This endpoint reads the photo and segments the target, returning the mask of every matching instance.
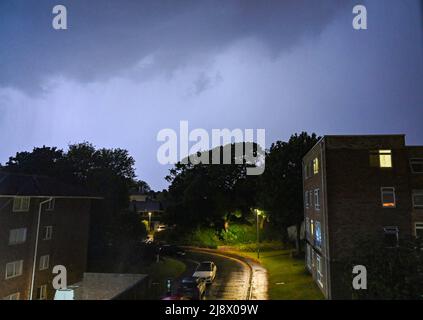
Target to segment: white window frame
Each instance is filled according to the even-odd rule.
[[[18,261],[13,261],[6,264],[5,271],[5,278],[6,280],[10,279],[15,278],[22,275],[23,273],[23,260],[16,260]],[[13,275],[8,276],[8,272],[7,271],[9,266],[12,266],[14,273],[13,271]]]
[[[314,202],[315,210],[319,211],[320,209],[320,189],[318,188],[314,190]]]
[[[49,269],[50,255],[46,254],[48,255],[44,255],[40,256],[39,265],[39,269],[40,271],[44,270],[48,270]]]
[[[397,226],[384,226],[383,229],[385,234],[393,234],[393,231],[395,231],[396,237],[396,246],[392,247],[387,247],[390,248],[394,248],[399,246],[399,227]],[[390,229],[392,230],[389,230]]]
[[[13,206],[12,211],[15,212],[28,212],[30,208],[30,197],[23,196],[13,197]],[[25,204],[25,206],[24,207],[24,202]],[[26,204],[25,201],[26,201],[27,201]]]
[[[27,238],[27,228],[18,228],[14,229],[11,229],[9,232],[9,245],[16,245],[25,243]]]
[[[49,225],[51,226],[44,226],[43,228],[44,232],[43,236],[43,240],[50,240],[52,239],[53,227],[53,226]]]
[[[16,292],[11,294],[10,294],[6,296],[5,296],[3,300],[20,300],[20,292]]]
[[[47,211],[54,211],[55,207],[55,198],[52,198],[48,203],[47,201],[46,210]]]
[[[423,204],[419,205],[416,204],[414,198],[416,196],[423,196],[423,190],[413,190],[412,193],[412,200],[413,208],[414,208],[418,209],[423,208]]]
[[[321,257],[320,255],[316,253],[316,278],[319,285],[323,288],[323,280],[322,265]]]
[[[414,227],[415,235],[417,238],[417,230],[423,230],[423,222],[415,222]]]
[[[382,187],[380,188],[381,196],[381,204],[382,208],[389,209],[396,208],[397,205],[396,200],[396,192],[395,187]],[[384,206],[383,198],[384,194],[384,189],[389,189],[393,192],[394,206]]]
[[[305,191],[305,197],[304,195],[305,199],[305,208],[308,209],[309,209],[310,204],[309,203],[309,191]]]
[[[38,300],[46,300],[47,298],[47,285],[45,284],[38,287],[37,292],[38,296],[37,297]]]
[[[312,270],[312,250],[311,246],[307,243],[306,247],[307,255],[307,265],[308,269]]]
[[[415,162],[422,162],[423,164],[423,158],[412,158],[412,160],[411,158],[409,162],[410,164],[410,168],[412,173],[415,174],[423,174],[423,171],[419,172],[421,171],[414,171],[413,166],[412,168],[412,163]]]

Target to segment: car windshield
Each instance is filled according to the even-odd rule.
[[[201,263],[197,269],[197,271],[211,271],[212,269],[211,263]]]

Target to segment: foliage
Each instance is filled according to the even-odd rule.
[[[293,134],[287,142],[278,141],[272,144],[270,149],[266,155],[266,170],[260,178],[258,190],[258,203],[260,208],[269,213],[272,222],[284,229],[291,225],[299,225],[303,220],[303,203],[302,180],[302,160],[305,154],[316,144],[319,139],[314,133],[309,136],[305,131],[300,134]]]
[[[359,246],[360,250],[354,250],[352,254],[344,258],[342,262],[344,273],[342,281],[347,286],[351,288],[353,298],[358,299],[423,299],[423,244],[421,240],[417,239],[403,239],[398,247],[390,248],[386,247],[384,243],[380,241],[361,239],[356,241],[355,246]],[[352,290],[352,278],[356,275],[352,275],[352,268],[357,265],[362,265],[366,267],[367,273],[367,290]]]
[[[235,154],[236,143],[226,146],[196,154],[202,156],[209,157],[211,162],[213,152],[218,149],[223,162],[223,149],[231,147],[231,164],[218,165],[198,163],[196,164],[189,160],[177,163],[170,171],[170,175],[166,179],[171,183],[168,195],[169,204],[165,218],[168,223],[182,224],[193,229],[200,226],[215,227],[219,229],[227,228],[227,223],[233,219],[242,219],[242,216],[250,212],[250,208],[255,205],[256,183],[257,178],[253,176],[247,176],[246,171],[250,164],[243,160],[239,164]]]

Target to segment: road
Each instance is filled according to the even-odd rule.
[[[241,259],[233,257],[220,252],[206,251],[188,250],[184,260],[187,266],[187,269],[181,278],[185,276],[191,276],[200,261],[213,261],[217,266],[217,274],[213,283],[208,285],[205,297],[206,300],[238,300],[261,299],[267,299],[267,277],[263,268],[251,262],[247,263]],[[178,281],[173,288],[176,289],[179,284]]]

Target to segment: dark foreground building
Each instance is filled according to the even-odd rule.
[[[55,296],[52,281],[54,275],[51,269],[56,265],[64,265],[67,270],[67,284],[80,282],[86,269],[87,250],[89,231],[89,214],[92,201],[99,198],[91,196],[84,191],[76,187],[67,185],[47,177],[0,173],[0,299],[51,299]]]
[[[351,286],[341,281],[342,273],[339,263],[344,258],[360,248],[354,247],[355,240],[359,238],[372,239],[385,242],[387,246],[396,246],[401,238],[423,237],[423,147],[405,145],[405,135],[364,135],[362,136],[325,136],[303,157],[303,176],[304,208],[306,232],[306,265],[327,299],[351,298]]]

